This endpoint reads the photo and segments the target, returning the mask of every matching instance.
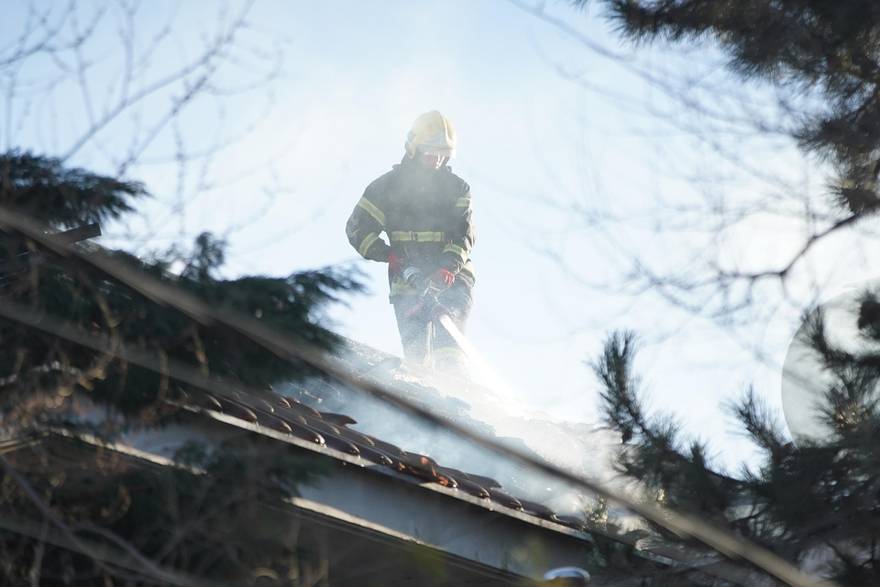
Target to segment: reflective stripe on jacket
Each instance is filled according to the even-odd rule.
[[[387,261],[389,252],[394,251],[403,261],[404,266],[417,266],[427,276],[441,268],[446,268],[471,286],[475,279],[470,255],[475,240],[470,189],[467,183],[445,166],[434,172],[421,168],[419,162],[405,157],[401,163],[369,185],[355,207],[346,225],[346,233],[351,244],[364,258],[377,261]],[[392,296],[412,292],[397,276],[389,275]],[[380,235],[384,231],[388,244]]]

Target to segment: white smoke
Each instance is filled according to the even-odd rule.
[[[361,369],[364,375],[414,402],[475,431],[495,438],[502,443],[527,451],[575,474],[620,487],[610,463],[619,445],[618,436],[591,423],[558,421],[514,401],[514,394],[495,373],[475,372],[475,380],[500,383],[499,389],[418,374],[409,369],[395,368],[395,361],[385,355],[365,356],[370,350],[354,345],[345,357],[349,363]],[[358,421],[351,427],[396,445],[404,450],[430,456],[442,465],[493,478],[511,495],[543,504],[561,514],[582,515],[594,497],[501,455],[490,452],[448,431],[439,429],[359,391],[315,380],[303,385],[291,385],[285,392],[321,411],[344,413]],[[485,361],[477,360],[473,364],[478,371],[487,368]]]

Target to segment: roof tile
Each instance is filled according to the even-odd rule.
[[[331,434],[326,434],[322,433],[326,446],[358,457],[361,453],[358,447],[352,443],[338,436]]]
[[[557,516],[553,510],[539,503],[514,497],[502,490],[499,482],[489,477],[439,465],[434,459],[426,455],[405,451],[390,443],[347,427],[358,422],[345,414],[318,411],[294,399],[273,393],[262,398],[240,393],[217,397],[207,393],[184,393],[183,401],[198,408],[221,412],[270,429],[344,452],[413,476],[419,479],[457,489],[472,496],[493,501],[503,506],[583,531],[587,525],[584,520],[575,516]]]
[[[524,511],[526,512],[551,521],[558,521],[555,512],[549,508],[539,503],[528,500],[520,499]]]
[[[255,412],[251,409],[237,402],[229,400],[225,398],[219,398],[219,403],[221,404],[223,413],[239,418],[252,423],[258,423],[258,418]]]
[[[483,499],[488,499],[491,497],[489,492],[483,487],[474,482],[464,478],[457,478],[458,488],[467,493]]]
[[[524,509],[522,502],[518,499],[496,488],[490,487],[487,490],[491,498],[501,504],[512,509],[521,511]]]
[[[344,426],[357,423],[356,420],[346,415],[342,414],[327,412],[319,412],[323,419],[329,422],[340,426]]]

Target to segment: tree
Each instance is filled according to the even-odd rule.
[[[578,74],[569,55],[560,59],[559,71],[590,91],[610,96],[634,111],[663,121],[656,126],[694,139],[668,155],[666,174],[677,168],[690,181],[693,193],[683,197],[680,183],[653,202],[647,192],[633,209],[621,212],[599,206],[579,209],[590,228],[620,237],[608,246],[632,253],[619,255],[619,272],[609,279],[593,278],[589,284],[633,294],[649,293],[690,313],[704,316],[732,328],[768,320],[768,307],[790,302],[795,315],[822,294],[833,271],[832,251],[846,236],[851,250],[864,245],[869,267],[876,231],[869,220],[877,210],[877,32],[880,24],[875,3],[858,0],[830,4],[808,1],[705,2],[682,0],[571,0],[577,8],[599,7],[621,37],[639,48],[650,44],[649,57],[610,48],[578,30],[575,23],[552,14],[544,3],[509,2],[552,25],[613,65],[621,73],[605,86],[596,83],[587,72]],[[640,79],[647,93],[663,97],[653,101],[626,94],[626,79]],[[768,160],[776,143],[797,147],[801,159]],[[670,254],[655,255],[656,241],[665,236],[682,247],[670,263]],[[827,180],[822,187],[790,173],[792,165],[803,166],[805,177],[817,168]],[[651,239],[650,247],[634,247],[626,239],[636,227]],[[779,232],[784,230],[793,242],[779,245]],[[757,233],[771,222],[776,228]],[[667,148],[659,138],[658,150]],[[576,275],[577,267],[564,267]],[[734,181],[746,188],[730,187]]]
[[[841,223],[853,222],[880,209],[880,194],[877,183],[880,161],[876,148],[880,124],[880,106],[876,100],[880,79],[879,50],[880,11],[874,2],[855,0],[832,4],[811,0],[736,2],[707,3],[689,0],[614,0],[609,3],[624,33],[635,39],[667,38],[675,41],[712,38],[730,58],[730,67],[745,79],[761,78],[796,91],[814,95],[821,101],[812,108],[802,111],[802,121],[792,132],[804,149],[832,162],[837,174],[831,187],[842,209]]]
[[[648,417],[641,406],[632,373],[633,337],[619,334],[612,337],[595,369],[604,385],[605,418],[629,443],[619,462],[622,471],[641,482],[666,503],[682,507],[723,524],[803,565],[812,565],[846,585],[872,585],[878,582],[877,551],[877,428],[876,292],[866,292],[854,319],[864,340],[860,350],[841,349],[829,340],[821,307],[806,318],[806,341],[830,381],[824,391],[822,419],[830,436],[793,445],[753,390],[731,409],[742,427],[764,454],[761,466],[732,477],[712,469],[705,444],[683,441],[674,421]],[[709,3],[689,0],[612,0],[606,3],[623,36],[639,41],[710,44],[727,56],[730,69],[742,80],[763,82],[778,90],[790,115],[787,131],[804,153],[829,164],[832,173],[827,185],[830,204],[824,217],[811,218],[814,226],[792,256],[776,269],[753,271],[717,270],[710,285],[719,289],[749,288],[764,280],[786,281],[794,267],[831,235],[874,217],[880,207],[880,153],[876,150],[880,133],[880,9],[875,2],[859,0],[830,3],[807,0]]]
[[[709,446],[697,440],[688,440],[673,417],[652,416],[645,410],[639,381],[634,372],[637,340],[632,332],[613,333],[606,342],[604,352],[592,365],[601,385],[604,421],[625,441],[616,463],[620,472],[638,484],[650,498],[679,511],[686,511],[741,535],[785,558],[849,586],[875,585],[880,579],[880,553],[877,549],[880,527],[877,510],[880,470],[876,442],[880,421],[876,392],[880,374],[876,317],[877,297],[865,297],[855,319],[865,342],[859,350],[843,349],[829,341],[823,311],[812,313],[803,337],[829,378],[821,420],[831,432],[826,439],[791,443],[756,391],[750,389],[741,400],[729,407],[742,429],[763,453],[759,467],[744,467],[734,476],[713,465]],[[686,574],[683,585],[715,584],[696,571]],[[681,543],[680,538],[654,525],[651,530],[668,542]]]
[[[154,302],[141,292],[86,263],[48,248],[5,224],[0,237],[0,336],[4,351],[0,360],[0,405],[5,439],[28,439],[54,426],[73,434],[91,433],[108,440],[132,428],[165,426],[179,416],[173,402],[193,390],[178,374],[183,367],[246,389],[262,389],[314,373],[301,364],[287,362],[227,326],[201,324],[177,310]],[[219,456],[192,445],[177,457],[186,468],[169,472],[133,471],[96,453],[83,476],[80,463],[56,476],[37,475],[30,467],[42,459],[38,451],[15,461],[3,457],[0,502],[5,518],[37,531],[34,540],[22,542],[20,533],[0,532],[0,572],[9,584],[44,584],[76,580],[97,584],[132,575],[157,582],[165,571],[239,582],[251,577],[256,568],[299,562],[297,552],[280,552],[255,535],[259,530],[242,523],[234,538],[222,531],[258,499],[293,492],[297,483],[309,480],[314,472],[276,449],[233,446]],[[338,268],[303,272],[284,277],[248,276],[225,280],[216,276],[224,257],[224,243],[207,233],[197,239],[181,270],[170,272],[175,257],[144,260],[122,251],[106,251],[113,259],[216,307],[257,317],[281,332],[329,350],[338,339],[320,324],[322,308],[361,285]],[[14,151],[0,155],[0,207],[26,216],[50,232],[120,218],[148,193],[143,185],[65,166],[60,160]],[[133,568],[103,560],[84,544],[97,535],[99,541],[149,563]],[[59,529],[77,548],[61,547],[40,535],[39,528]],[[81,417],[83,392],[105,415],[99,419]],[[128,352],[152,358],[158,367],[149,368],[125,358]],[[209,474],[197,477],[187,471],[197,466]]]
[[[131,0],[84,3],[30,0],[9,5],[2,25],[8,39],[0,49],[0,149],[26,148],[58,159],[66,166],[86,165],[94,171],[117,178],[142,178],[159,168],[163,172],[152,175],[154,197],[138,204],[140,214],[127,214],[122,222],[105,227],[105,237],[117,237],[118,246],[140,251],[160,237],[164,245],[178,240],[181,246],[195,236],[188,211],[198,195],[224,188],[248,174],[253,185],[255,170],[227,164],[220,170],[218,160],[252,136],[274,107],[274,85],[282,75],[286,56],[282,36],[258,29],[250,21],[254,6],[253,0],[225,2],[212,6]],[[255,187],[266,199],[255,199],[254,218],[273,200],[278,185]],[[263,156],[265,166],[274,165],[277,152]],[[243,226],[229,227],[229,233]]]

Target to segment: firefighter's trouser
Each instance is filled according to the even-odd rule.
[[[439,324],[431,312],[422,310],[418,305],[423,302],[420,297],[415,295],[397,295],[392,300],[405,358],[411,362],[433,368],[439,372],[468,377],[467,362],[465,354],[445,328]],[[463,333],[472,305],[471,287],[462,281],[457,281],[450,288],[441,292],[437,297],[443,312],[447,314],[458,329]]]

